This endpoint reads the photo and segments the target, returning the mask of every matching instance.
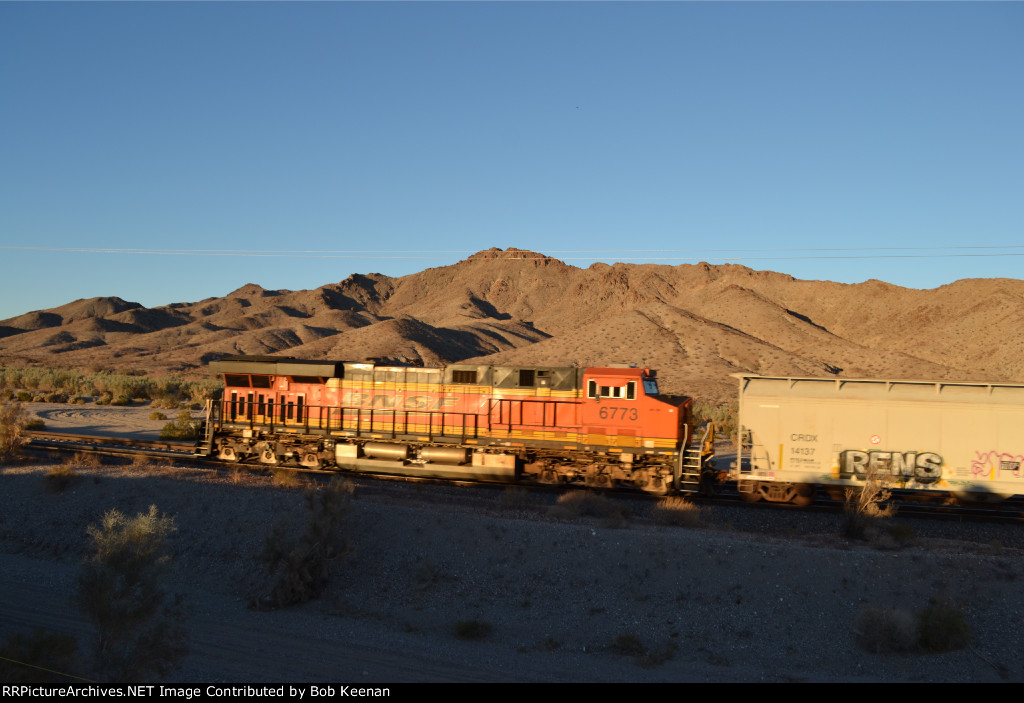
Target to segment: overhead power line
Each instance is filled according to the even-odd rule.
[[[816,259],[897,259],[1024,256],[1024,245],[978,245],[973,246],[805,248],[724,249],[627,249],[549,250],[545,252],[497,252],[490,258],[508,260],[542,257],[573,261],[587,261],[610,259],[621,262],[678,262],[708,259],[729,262]],[[467,250],[265,250],[239,249],[165,249],[143,248],[0,246],[4,250],[74,253],[181,256],[349,259],[394,259],[433,260],[455,256],[467,257],[479,252]]]

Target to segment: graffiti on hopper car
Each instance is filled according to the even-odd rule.
[[[907,452],[846,450],[840,453],[840,477],[862,479],[870,472],[884,476],[889,474],[899,480],[915,479],[921,483],[935,483],[941,478],[943,459],[939,454],[932,452]]]
[[[995,450],[985,451],[975,451],[976,458],[971,462],[971,472],[974,477],[998,478],[1004,476],[1003,472],[1008,472],[1011,477],[1020,478],[1020,472],[1024,456]]]

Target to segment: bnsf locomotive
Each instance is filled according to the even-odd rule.
[[[529,477],[546,483],[577,482],[605,488],[621,482],[653,493],[696,492],[711,451],[711,440],[693,443],[692,399],[660,395],[654,370],[622,366],[591,368],[535,366],[450,365],[439,369],[349,362],[308,361],[275,357],[235,356],[211,363],[211,369],[224,377],[223,398],[211,402],[196,453],[230,462],[281,464],[436,477],[513,480]]]

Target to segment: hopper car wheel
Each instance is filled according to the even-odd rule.
[[[814,485],[810,484],[799,484],[795,486],[794,496],[791,502],[797,506],[806,506],[812,504],[814,501],[816,491]]]
[[[758,482],[745,482],[745,485],[751,486],[751,491],[749,492],[739,491],[739,495],[744,502],[754,503],[758,502],[761,498],[760,486]]]

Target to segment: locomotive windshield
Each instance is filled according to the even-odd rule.
[[[654,396],[659,394],[658,386],[656,379],[644,377],[643,381],[644,389],[646,395],[650,396]]]

